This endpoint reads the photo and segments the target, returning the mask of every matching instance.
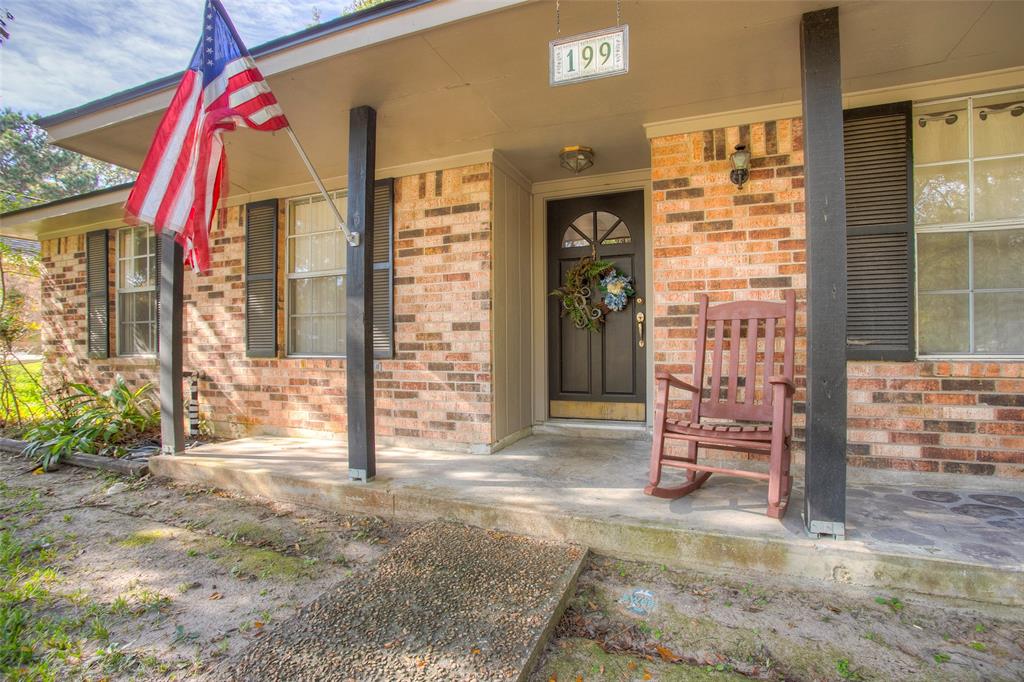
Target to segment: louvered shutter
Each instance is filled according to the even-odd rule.
[[[98,230],[87,233],[86,238],[87,342],[87,353],[90,358],[109,358],[109,292],[108,259],[109,239],[107,230]]]
[[[891,104],[844,111],[844,140],[847,218],[847,358],[855,360],[914,360],[914,255],[911,102]]]
[[[248,203],[245,208],[246,226],[245,253],[246,319],[246,353],[248,357],[275,357],[277,348],[277,278],[278,204],[277,199]]]
[[[375,358],[391,358],[393,354],[393,215],[393,195],[394,187],[393,178],[376,181],[374,198],[373,253],[373,348]]]

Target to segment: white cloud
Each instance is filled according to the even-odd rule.
[[[17,17],[10,27],[12,39],[0,49],[0,105],[49,115],[185,69],[198,39],[205,0],[4,0],[4,5]],[[314,5],[320,8],[323,21],[337,16],[348,2],[344,0],[315,0],[269,3],[264,0],[223,0],[243,40],[249,48],[279,36],[304,29],[310,22]]]

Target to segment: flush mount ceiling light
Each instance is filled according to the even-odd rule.
[[[578,174],[593,166],[594,162],[594,152],[592,148],[580,145],[563,147],[559,154],[560,164],[563,168]]]
[[[741,189],[749,177],[749,169],[751,154],[745,145],[739,144],[734,147],[735,151],[730,156],[730,160],[732,164],[733,168],[730,172],[730,180]]]

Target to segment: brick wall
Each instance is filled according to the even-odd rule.
[[[802,435],[806,341],[802,126],[799,120],[778,121],[652,139],[654,328],[654,361],[657,369],[692,377],[698,293],[708,293],[712,303],[741,299],[781,300],[783,289],[796,289],[798,305],[795,368],[798,387],[794,421],[798,439]],[[737,143],[747,144],[753,153],[749,182],[740,191],[729,179],[729,155]]]
[[[120,373],[131,385],[138,386],[148,382],[156,384],[158,367],[152,358],[133,357],[100,359],[87,359],[86,254],[85,235],[75,235],[41,242],[40,256],[41,288],[41,338],[44,355],[44,380],[49,387],[58,388],[66,381],[86,381],[107,387],[114,376]],[[111,286],[108,305],[111,312],[109,320],[111,352],[116,350],[114,331],[116,327],[115,292]],[[108,279],[113,283],[115,274],[114,240],[111,236]]]
[[[804,307],[806,296],[801,120],[790,119],[652,139],[654,262],[655,361],[657,368],[691,375],[697,293],[708,292],[713,302],[740,298],[778,299],[783,288],[795,288],[798,302],[797,391],[794,423],[798,454],[802,449],[806,322]],[[855,466],[1024,478],[1024,363],[994,362],[921,362],[849,362],[849,463]],[[750,181],[740,191],[728,180],[730,151],[740,142],[749,144],[753,155]]]
[[[890,363],[852,362],[848,364],[849,384],[849,462],[856,466],[1018,477],[1024,477],[1024,363],[991,362],[924,362]]]
[[[490,321],[491,218],[491,165],[478,165],[396,179],[394,303],[396,357],[381,361],[377,373],[377,432],[380,437],[469,447],[488,445],[492,439],[492,413]],[[204,376],[200,383],[202,415],[223,435],[236,436],[257,432],[317,437],[345,431],[345,360],[340,358],[284,358],[285,337],[283,268],[279,280],[278,359],[246,358],[244,342],[244,207],[221,209],[212,237],[212,273],[202,277],[185,273],[185,370],[199,370]],[[43,242],[44,345],[48,378],[64,376],[105,385],[119,372],[131,383],[156,380],[156,361],[151,358],[87,359],[86,350],[84,235]],[[280,202],[279,253],[284,254],[285,201]],[[116,313],[111,286],[111,349],[115,350]],[[111,283],[115,257],[111,240]]]

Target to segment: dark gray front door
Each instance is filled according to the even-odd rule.
[[[645,372],[644,337],[647,333],[647,319],[638,324],[638,314],[645,314],[644,239],[644,195],[641,190],[614,194],[550,201],[547,208],[548,244],[548,292],[563,284],[565,273],[586,256],[595,255],[597,259],[610,261],[618,271],[632,277],[636,294],[622,311],[608,313],[601,332],[578,329],[563,313],[557,297],[549,297],[549,415],[556,417],[643,421],[645,417]],[[596,303],[602,297],[596,286],[590,297]]]

